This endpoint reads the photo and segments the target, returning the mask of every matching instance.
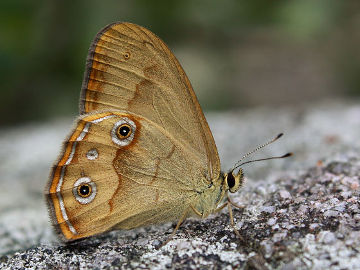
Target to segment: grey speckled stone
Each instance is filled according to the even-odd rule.
[[[360,208],[359,201],[360,179],[360,105],[333,101],[301,108],[258,109],[207,115],[218,147],[224,169],[230,168],[241,155],[279,132],[285,131],[285,137],[254,156],[260,157],[292,151],[296,154],[290,159],[251,164],[244,167],[247,178],[245,187],[231,197],[235,202],[245,206],[243,210],[234,209],[236,225],[244,240],[237,239],[231,228],[226,210],[203,221],[189,218],[174,237],[165,247],[157,249],[160,243],[166,240],[175,224],[167,224],[128,231],[116,231],[69,245],[64,245],[57,241],[49,223],[42,193],[51,164],[56,157],[62,140],[71,125],[70,121],[59,121],[49,124],[37,124],[0,131],[0,255],[0,269],[47,268],[94,269],[111,268],[132,269],[138,268],[171,269],[185,268],[190,269],[206,268],[221,269],[246,268],[269,269],[360,269]]]

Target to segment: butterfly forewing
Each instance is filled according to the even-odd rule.
[[[166,45],[154,34],[145,28],[129,23],[115,23],[103,29],[97,36],[90,50],[82,90],[80,106],[81,114],[99,110],[118,109],[134,113],[157,123],[180,141],[186,147],[201,154],[200,160],[194,160],[193,164],[200,170],[206,169],[207,178],[217,179],[220,172],[220,163],[215,143],[205,118],[189,81],[178,61]]]

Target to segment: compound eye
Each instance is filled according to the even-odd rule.
[[[230,172],[227,176],[227,183],[230,190],[235,186],[236,182],[235,183],[235,178],[232,172]]]
[[[233,172],[229,172],[226,177],[227,184],[230,192],[233,193],[237,191],[240,187],[242,184],[244,179],[244,175],[242,170],[240,169],[238,173],[239,174],[234,175]]]
[[[91,202],[95,198],[96,194],[96,184],[88,177],[82,177],[77,180],[74,184],[73,189],[73,194],[78,202],[82,204],[87,204]]]

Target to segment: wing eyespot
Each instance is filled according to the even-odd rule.
[[[112,141],[116,144],[120,146],[125,146],[131,143],[131,142],[134,138],[136,129],[136,126],[134,122],[128,118],[124,117],[123,118],[115,123],[111,131],[111,135]]]
[[[116,133],[117,137],[121,140],[125,139],[131,136],[132,130],[130,125],[126,123],[121,125],[117,128]]]
[[[83,184],[77,187],[77,193],[80,197],[85,198],[89,197],[91,195],[92,191],[91,185],[90,185],[86,183]]]
[[[131,52],[126,52],[123,54],[123,58],[126,60],[130,59],[131,54],[129,53]]]
[[[81,204],[87,204],[94,200],[95,197],[97,192],[96,188],[96,184],[88,177],[81,177],[74,183],[73,190],[73,194],[76,200]]]

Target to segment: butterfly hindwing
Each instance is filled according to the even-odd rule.
[[[48,194],[48,199],[53,217],[54,224],[67,240],[82,238],[108,230],[116,225],[122,228],[132,228],[147,224],[162,222],[178,218],[184,208],[189,205],[197,190],[207,186],[193,186],[191,181],[184,181],[183,175],[185,170],[191,166],[188,157],[195,154],[182,150],[180,143],[163,129],[154,123],[135,115],[115,111],[84,115],[78,121],[76,127],[64,145],[64,151],[54,168]],[[117,136],[117,130],[122,126],[130,126],[133,137],[122,139]],[[82,198],[79,194],[82,183],[93,192],[87,197]]]

